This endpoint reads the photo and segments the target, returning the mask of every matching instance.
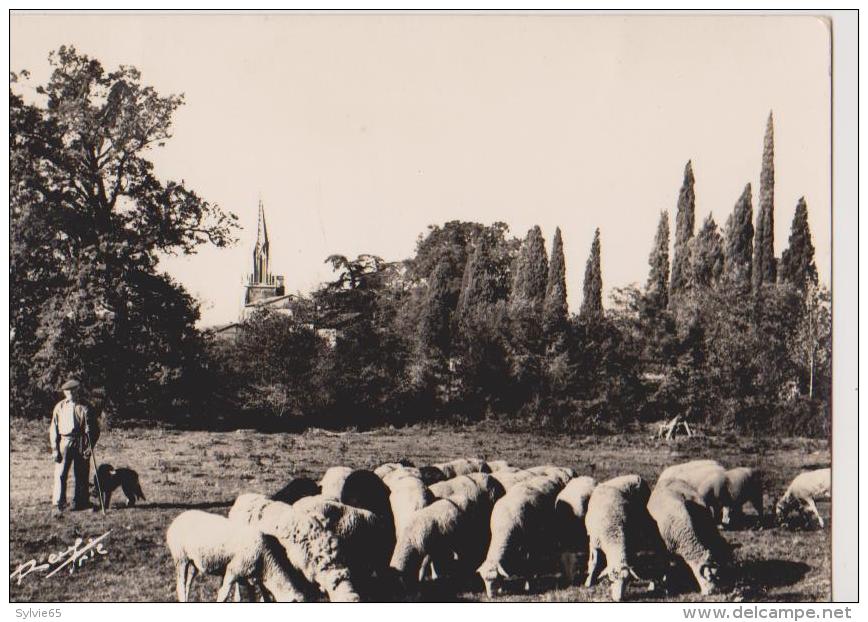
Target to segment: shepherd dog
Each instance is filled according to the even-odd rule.
[[[121,468],[115,469],[111,464],[101,464],[96,471],[93,484],[97,495],[102,494],[102,505],[107,508],[110,502],[112,494],[119,486],[127,498],[127,507],[134,506],[137,500],[146,500],[140,484],[138,472],[128,468]]]

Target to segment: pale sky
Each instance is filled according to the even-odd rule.
[[[67,43],[100,60],[108,70],[125,63],[140,68],[143,80],[163,94],[185,93],[186,105],[176,114],[173,139],[150,154],[162,179],[183,179],[203,197],[237,214],[245,227],[233,249],[202,248],[195,256],[167,259],[160,264],[202,302],[203,326],[238,319],[244,275],[251,271],[258,199],[264,200],[270,236],[272,273],[285,274],[288,291],[306,293],[333,275],[323,262],[329,254],[373,253],[392,261],[407,258],[427,226],[455,219],[507,223],[518,238],[539,223],[549,246],[556,226],[562,227],[570,308],[578,311],[585,263],[595,227],[601,228],[604,289],[644,282],[660,210],[669,210],[671,230],[685,163],[692,159],[696,180],[697,229],[710,211],[721,228],[746,183],[751,182],[756,213],[764,129],[770,109],[775,119],[775,252],[784,251],[797,198],[805,195],[821,281],[830,282],[830,34],[824,22],[809,16],[786,16],[208,15],[11,15],[11,69],[30,69],[34,84],[48,78],[48,51]]]

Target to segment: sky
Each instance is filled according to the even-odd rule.
[[[202,197],[238,215],[243,228],[232,248],[203,247],[193,256],[163,258],[160,265],[201,302],[202,326],[235,321],[241,308],[243,278],[252,270],[258,200],[265,205],[271,248],[271,272],[285,275],[288,293],[307,293],[334,275],[324,261],[328,255],[372,253],[391,261],[408,258],[428,226],[456,219],[507,225],[520,238],[535,224],[541,227],[549,249],[556,225],[564,236],[569,308],[579,310],[584,270],[595,228],[600,227],[604,290],[644,281],[660,211],[668,210],[672,230],[685,163],[692,160],[695,178],[697,228],[710,212],[721,228],[747,182],[751,183],[756,214],[764,132],[770,110],[775,114],[775,253],[785,250],[798,197],[806,197],[820,280],[830,283],[831,243],[830,33],[825,22],[811,16],[421,15],[11,14],[11,69],[28,69],[37,85],[49,76],[48,52],[66,43],[101,61],[106,68],[133,64],[160,94],[184,93],[186,104],[176,114],[172,140],[148,154],[161,178],[183,180]]]

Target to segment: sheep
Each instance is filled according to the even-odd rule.
[[[536,475],[544,475],[550,477],[554,477],[562,481],[564,485],[577,475],[576,471],[572,468],[555,466],[553,465],[545,465],[528,468],[527,471]]]
[[[721,521],[726,526],[743,517],[742,509],[745,503],[750,502],[756,511],[761,524],[764,516],[763,497],[763,478],[760,470],[746,467],[738,467],[726,471],[726,479],[727,493],[731,505],[723,506]]]
[[[434,466],[423,466],[419,468],[420,477],[425,485],[430,486],[430,485],[447,479],[446,475],[441,470]]]
[[[298,477],[292,479],[282,488],[271,496],[271,500],[280,501],[286,503],[291,504],[302,498],[320,494],[321,490],[319,485],[311,479],[306,477]]]
[[[390,561],[390,566],[399,573],[405,589],[412,592],[418,583],[423,580],[430,567],[434,579],[436,577],[435,565],[442,569],[450,564],[455,547],[455,538],[461,519],[461,510],[450,499],[439,499],[431,504],[414,512],[401,533]]]
[[[263,510],[274,501],[263,494],[255,493],[245,493],[238,497],[229,511],[228,518],[246,524],[255,524],[261,519]]]
[[[602,483],[616,489],[633,499],[642,506],[646,506],[651,493],[650,488],[646,481],[640,476],[636,474],[629,474],[616,477]]]
[[[514,486],[537,476],[525,470],[513,471],[502,470],[489,475],[502,485],[507,492]]]
[[[731,550],[717,530],[715,522],[703,504],[703,500],[690,484],[680,479],[672,479],[658,484],[652,493],[647,506],[650,514],[655,522],[663,543],[671,556],[681,560],[688,565],[703,595],[713,594],[719,588],[721,567],[731,561]]]
[[[831,498],[831,468],[803,472],[796,476],[776,505],[776,515],[778,522],[782,522],[790,512],[798,506],[801,511],[810,510],[816,518],[820,528],[824,528],[824,522],[816,506],[815,498]]]
[[[383,521],[372,512],[346,505],[323,496],[303,498],[292,506],[266,517],[262,524],[262,529],[278,538],[285,548],[290,561],[301,571],[307,580],[321,588],[332,602],[351,602],[360,600],[360,588],[374,576],[384,574],[388,564],[390,550],[387,545],[388,533]]]
[[[433,465],[441,470],[447,478],[453,478],[460,475],[464,475],[474,472],[479,472],[490,473],[491,469],[483,460],[474,458],[461,458],[446,462]]]
[[[637,474],[613,479],[596,486],[590,496],[585,517],[585,528],[588,534],[589,550],[586,587],[591,587],[600,575],[607,576],[611,582],[610,591],[612,601],[622,601],[629,579],[641,580],[634,569],[633,564],[637,551],[653,531],[652,521],[648,515],[645,503],[649,497],[647,484]],[[606,568],[600,573],[600,553],[605,554]],[[653,589],[653,582],[648,582],[649,588]]]
[[[390,501],[391,491],[385,483],[370,470],[356,470],[347,477],[341,490],[339,501],[345,504],[372,512],[378,516],[387,530],[387,546],[389,556],[395,543],[396,538],[394,518]]]
[[[396,539],[400,538],[402,529],[414,512],[427,506],[435,500],[435,496],[421,480],[407,477],[402,479],[392,487],[389,499],[394,521]]]
[[[408,460],[402,459],[397,462],[393,462],[385,463],[377,467],[373,470],[375,474],[382,478],[386,474],[394,470],[415,466]]]
[[[466,475],[462,475],[440,482],[430,485],[429,489],[434,496],[440,498],[444,498],[455,493],[460,491],[465,493],[474,492],[479,490],[479,486],[476,482]]]
[[[492,473],[500,471],[506,469],[516,467],[510,467],[509,463],[505,460],[495,460],[493,461],[488,461],[487,463],[490,468]]]
[[[410,468],[398,468],[388,473],[382,477],[382,481],[391,489],[402,480],[409,479],[417,480],[424,484],[424,482],[419,469],[414,467]]]
[[[480,472],[466,475],[472,480],[481,488],[485,491],[489,499],[492,508],[495,502],[506,493],[505,489],[501,483],[490,474]]]
[[[704,459],[671,466],[664,470],[658,479],[658,483],[664,483],[672,479],[680,479],[689,484],[697,491],[715,520],[720,520],[722,515],[722,508],[732,506],[726,483],[726,470],[721,464],[714,460]]]
[[[322,495],[336,500],[340,498],[341,490],[346,479],[353,471],[352,468],[344,466],[333,466],[326,470],[319,483]]]
[[[709,469],[716,470],[725,471],[725,469],[718,461],[711,459],[699,459],[680,464],[672,465],[663,470],[658,478],[658,483],[673,479],[680,479],[690,484],[695,488],[699,485]]]
[[[556,533],[560,539],[559,547],[561,551],[561,564],[562,574],[568,585],[572,585],[576,574],[577,552],[585,549],[587,545],[587,534],[585,524],[585,517],[589,500],[592,493],[597,484],[592,477],[583,476],[572,479],[556,497],[555,506]]]
[[[170,525],[166,534],[167,544],[175,564],[177,598],[181,603],[188,600],[193,580],[198,572],[215,575],[223,575],[223,581],[217,595],[217,602],[226,602],[235,583],[248,582],[259,590],[265,599],[272,599],[282,602],[300,602],[305,600],[303,586],[280,544],[274,537],[265,534],[254,528],[240,525],[225,517],[197,510],[188,510],[176,517]]]
[[[554,499],[563,486],[544,477],[534,477],[509,489],[505,495],[496,502],[491,513],[490,524],[491,539],[486,558],[476,570],[484,582],[487,595],[492,598],[498,592],[501,580],[510,576],[505,567],[527,559],[529,555],[544,551],[550,543],[554,518]]]

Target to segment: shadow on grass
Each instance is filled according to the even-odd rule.
[[[194,509],[203,510],[221,508],[226,508],[232,505],[233,501],[215,501],[211,502],[189,503],[178,502],[170,503],[166,502],[144,503],[139,504],[130,507],[124,506],[113,508],[113,510],[142,509],[176,509],[189,510]]]
[[[765,597],[765,593],[770,589],[794,585],[803,579],[811,568],[807,563],[785,560],[772,559],[768,560],[748,560],[741,563],[736,570],[739,582],[743,593],[748,600],[760,596]]]

